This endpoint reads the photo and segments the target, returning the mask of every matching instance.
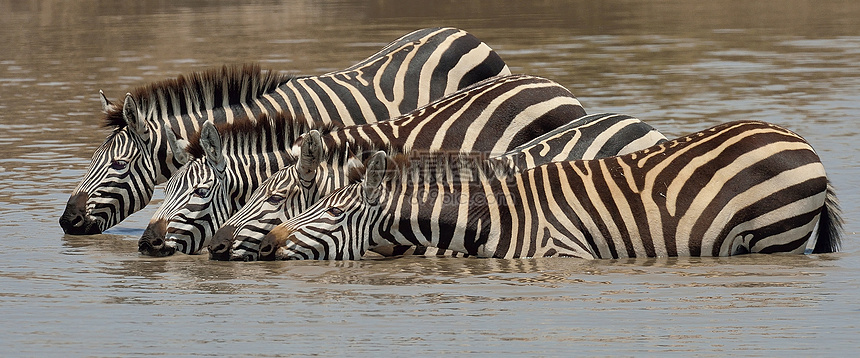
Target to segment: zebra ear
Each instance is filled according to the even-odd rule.
[[[186,164],[189,160],[189,155],[186,150],[188,143],[185,139],[177,139],[176,135],[170,126],[165,126],[166,138],[167,143],[168,141],[169,148],[175,160],[182,165]]]
[[[364,163],[362,162],[352,150],[348,141],[346,144],[347,148],[346,152],[349,157],[346,163],[345,167],[349,184],[353,184],[358,182],[362,180],[365,174],[366,170]]]
[[[149,140],[149,135],[147,124],[140,118],[138,107],[130,93],[127,93],[123,105],[122,113],[128,127],[133,131],[143,138]]]
[[[222,139],[214,124],[210,121],[206,121],[203,125],[200,136],[200,144],[204,150],[206,160],[219,171],[223,171],[226,166],[226,163],[222,151]]]
[[[299,158],[301,155],[301,146],[304,141],[304,140],[306,133],[298,136],[294,141],[292,146],[289,150],[290,155],[294,158]]]
[[[107,98],[102,90],[99,90],[99,93],[101,101],[102,106],[102,110],[104,113],[108,113],[111,111],[116,109],[116,106],[109,100]]]
[[[348,183],[353,184],[358,182],[362,180],[365,174],[366,170],[364,163],[360,160],[354,150],[349,141],[345,143],[346,148],[345,152],[348,157],[345,166],[345,170],[347,174]]]
[[[321,136],[318,130],[312,130],[304,136],[301,146],[300,155],[297,163],[297,167],[300,178],[304,181],[312,181],[321,162],[321,158],[323,154]]]
[[[362,186],[365,202],[372,205],[377,204],[382,191],[382,184],[388,164],[388,157],[384,151],[378,151],[369,158],[366,168],[366,173]]]

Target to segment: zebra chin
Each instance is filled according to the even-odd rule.
[[[228,260],[233,261],[238,261],[251,262],[256,261],[260,258],[256,252],[247,251],[240,249],[231,251],[227,257]]]
[[[318,259],[318,258],[300,254],[300,253],[289,250],[284,247],[280,247],[275,251],[274,256],[274,260],[301,260]]]
[[[88,215],[86,208],[89,195],[85,192],[81,192],[70,197],[64,212],[60,218],[59,223],[65,234],[74,235],[93,235],[102,233],[102,222],[99,218]]]
[[[94,235],[101,234],[102,232],[99,221],[89,216],[71,215],[68,216],[64,214],[60,219],[59,223],[65,234],[72,235]]]

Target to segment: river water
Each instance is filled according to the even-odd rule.
[[[860,3],[852,1],[568,1],[508,2],[486,1],[302,1],[285,4],[269,1],[160,1],[156,2],[54,1],[21,2],[0,0],[0,244],[0,348],[3,356],[354,356],[480,355],[691,356],[844,356],[860,350],[860,257],[858,251],[860,224],[860,143]],[[730,120],[755,119],[778,123],[804,136],[817,149],[838,192],[846,220],[843,252],[827,255],[617,260],[533,259],[511,260],[405,258],[351,262],[211,262],[206,256],[140,257],[135,245],[160,199],[101,236],[64,236],[57,222],[71,191],[84,173],[92,152],[109,132],[99,127],[99,88],[115,101],[136,86],[213,66],[256,61],[269,68],[303,74],[318,74],[346,67],[375,52],[386,43],[416,28],[453,25],[470,31],[499,52],[514,72],[548,77],[573,90],[589,113],[618,112],[638,116],[672,138]]]

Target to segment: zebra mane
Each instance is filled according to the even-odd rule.
[[[231,139],[240,140],[252,147],[247,152],[271,152],[280,151],[290,159],[294,159],[289,151],[300,136],[310,130],[316,129],[329,131],[336,126],[332,124],[320,124],[316,122],[310,123],[302,116],[293,117],[288,113],[279,112],[273,115],[261,114],[252,121],[247,117],[241,117],[230,123],[221,123],[214,125],[223,140]],[[186,150],[193,158],[200,158],[204,156],[205,152],[200,142],[201,132],[198,131],[190,137]]]
[[[212,109],[222,107],[225,102],[229,105],[233,105],[250,102],[264,94],[273,91],[278,87],[297,77],[269,70],[263,71],[258,64],[239,65],[225,66],[179,76],[175,78],[160,81],[139,87],[130,92],[144,113],[159,112],[162,107],[167,108],[170,113],[175,104],[183,114],[189,112],[188,103],[199,103],[199,110]],[[113,127],[120,129],[126,126],[122,111],[122,103],[108,110],[102,122],[103,127]]]
[[[357,143],[353,140],[347,140],[343,142],[331,143],[326,143],[326,136],[330,136],[343,129],[333,122],[326,124],[312,124],[303,129],[297,130],[303,130],[302,135],[312,130],[317,130],[323,138],[322,142],[322,155],[320,159],[320,163],[334,167],[342,166],[356,159],[362,162],[368,158],[372,154],[381,150],[391,155],[403,153],[403,151],[395,148],[389,144],[367,143]],[[288,161],[295,163],[299,160],[300,152],[299,148],[304,140],[304,135],[296,139],[292,142],[293,149],[288,153]]]
[[[394,153],[386,152],[389,159],[388,167],[386,173],[386,182],[400,182],[413,183],[421,181],[433,181],[439,183],[450,183],[496,179],[504,180],[512,178],[519,170],[518,161],[524,157],[522,153],[516,155],[491,158],[485,153],[455,152],[438,151],[432,152],[412,150],[401,153]],[[350,184],[362,180],[365,173],[363,168],[356,174],[350,173]],[[367,165],[367,159],[363,164]]]
[[[367,160],[370,156],[378,151],[383,151],[390,156],[403,154],[403,150],[393,147],[389,144],[365,143],[357,143],[353,141],[349,141],[333,146],[323,145],[323,154],[321,158],[321,163],[326,163],[333,166],[341,166],[346,164],[352,160],[356,159],[362,163]],[[321,131],[322,136],[327,134]]]

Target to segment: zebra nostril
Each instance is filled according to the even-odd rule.
[[[84,224],[84,220],[82,215],[78,214],[71,220],[70,219],[70,224],[74,227],[76,228],[81,226]]]
[[[247,254],[243,255],[243,261],[245,262],[249,262],[254,261],[254,259],[251,254]]]
[[[271,252],[273,249],[272,245],[268,244],[263,246],[262,246],[259,251],[262,256],[267,256],[272,253]]]
[[[60,225],[63,229],[64,233],[74,235],[82,235],[99,234],[101,231],[96,222],[87,217],[86,202],[87,204],[88,194],[82,192],[71,197],[64,211],[59,220]]]
[[[149,224],[139,240],[139,252],[148,252],[161,250],[164,245],[164,236],[166,232],[166,221],[160,220]]]
[[[222,254],[229,253],[231,247],[233,242],[233,235],[235,231],[235,226],[229,225],[224,225],[216,231],[211,240],[210,252],[216,254]]]
[[[222,253],[226,251],[227,247],[226,245],[222,243],[223,244],[219,244],[215,247],[210,249],[213,253]]]
[[[151,242],[142,240],[137,243],[137,251],[140,252],[144,253],[148,255],[155,250],[152,246]]]

